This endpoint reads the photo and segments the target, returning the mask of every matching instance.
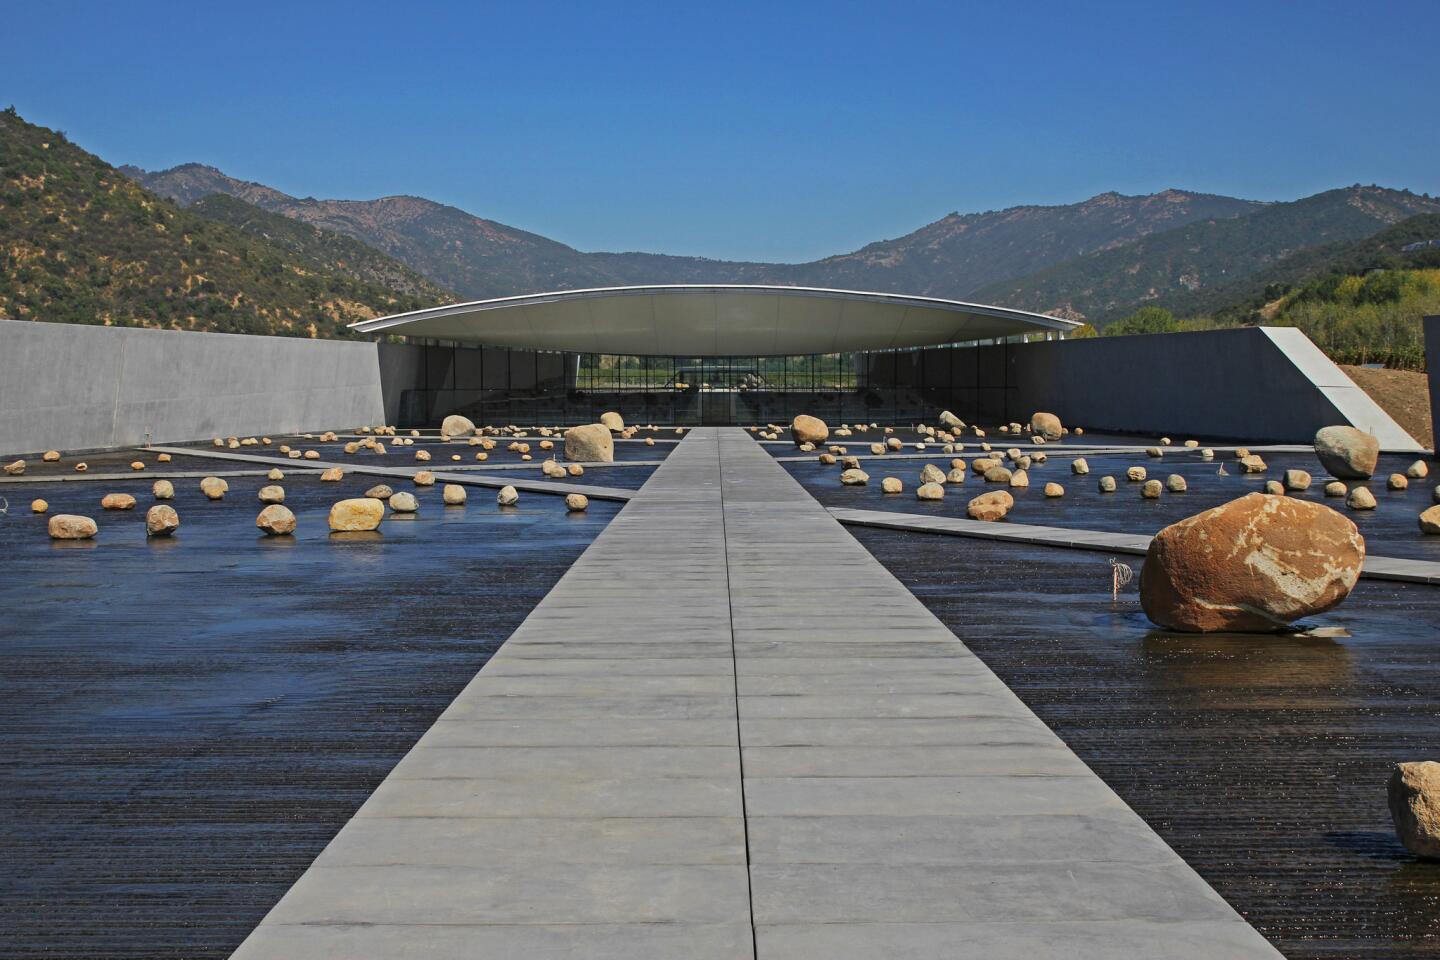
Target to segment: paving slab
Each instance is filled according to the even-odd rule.
[[[681,443],[410,752],[236,953],[238,958],[711,958],[1166,957],[1275,958],[1278,954],[755,441],[739,429],[697,428]],[[833,597],[847,597],[845,617],[834,617]]]

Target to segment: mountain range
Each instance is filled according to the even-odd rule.
[[[389,197],[370,201],[300,199],[196,163],[157,172],[121,168],[146,188],[185,204],[221,193],[320,228],[345,234],[388,254],[464,299],[481,299],[554,289],[656,283],[761,283],[899,292],[993,303],[1103,323],[1143,305],[1161,305],[1184,311],[1217,306],[1252,277],[1302,251],[1363,238],[1413,215],[1440,212],[1440,201],[1401,190],[1355,185],[1290,202],[1268,203],[1172,189],[1138,197],[1107,192],[1072,205],[1014,207],[982,213],[951,213],[904,236],[812,262],[795,264],[731,261],[648,253],[587,253],[529,232],[418,197]]]
[[[346,322],[440,303],[569,288],[662,283],[762,283],[901,292],[1002,304],[1103,324],[1145,305],[1166,306],[1182,316],[1225,313],[1232,320],[1275,283],[1300,283],[1326,270],[1334,258],[1374,258],[1366,243],[1396,225],[1421,224],[1394,237],[1426,234],[1440,201],[1404,190],[1355,185],[1288,202],[1262,202],[1175,189],[1138,197],[1107,192],[1078,203],[948,215],[903,236],[804,264],[741,262],[650,253],[583,252],[554,240],[429,200],[408,195],[360,201],[301,198],[194,163],[156,172],[108,165],[55,131],[27,123],[11,109],[0,114],[0,316],[327,336],[347,336]]]

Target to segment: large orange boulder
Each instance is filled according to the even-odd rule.
[[[812,416],[801,414],[794,418],[791,425],[791,432],[794,443],[798,445],[808,442],[817,444],[826,441],[829,436],[828,426],[824,421]]]
[[[594,462],[614,462],[614,442],[610,428],[598,423],[573,427],[564,432],[564,452],[566,459],[573,461]]]
[[[1352,521],[1326,506],[1297,499],[1252,493],[1163,528],[1151,543],[1141,572],[1140,599],[1146,616],[1161,626],[1187,632],[1236,631],[1271,631],[1281,629],[1296,619],[1326,611],[1344,600],[1358,580],[1365,555],[1365,541]]]
[[[997,521],[1003,519],[1014,506],[1014,500],[1012,495],[1005,491],[996,491],[975,497],[967,504],[967,513],[970,518],[982,521]]]
[[[1397,835],[1406,849],[1417,856],[1430,859],[1440,859],[1440,761],[1398,763],[1388,783],[1388,803]]]
[[[1047,412],[1036,412],[1031,417],[1030,426],[1033,433],[1050,441],[1060,440],[1064,433],[1061,421],[1055,414]]]

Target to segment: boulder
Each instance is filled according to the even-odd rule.
[[[1422,534],[1431,535],[1440,535],[1440,504],[1428,508],[1421,513],[1418,518],[1419,527]]]
[[[1029,484],[1028,472],[1024,468],[1013,471],[1008,482],[1010,488],[1028,488]]]
[[[1430,761],[1398,763],[1387,784],[1388,804],[1398,838],[1408,851],[1419,857],[1430,859],[1440,859],[1440,762]]]
[[[55,450],[44,451],[42,455],[42,462],[58,462],[61,458],[60,452]]]
[[[378,499],[366,497],[341,500],[334,504],[328,513],[329,530],[337,532],[374,531],[380,526],[385,514],[385,503]]]
[[[1280,481],[1273,480],[1266,480],[1263,486],[1263,492],[1268,495],[1279,496],[1283,496],[1285,492],[1283,485]]]
[[[975,474],[982,476],[990,470],[1001,465],[1001,461],[993,458],[978,458],[971,462],[971,468]]]
[[[1391,490],[1404,490],[1408,488],[1408,479],[1404,474],[1392,473],[1387,480],[1387,487]]]
[[[45,499],[38,499],[33,500],[30,506],[33,513],[44,513],[48,511],[49,505]]]
[[[864,485],[868,483],[869,475],[857,467],[853,467],[844,470],[840,475],[840,482],[844,485]]]
[[[303,453],[303,458],[309,460],[316,460],[320,459],[320,455],[318,451],[312,450],[308,450]]]
[[[1065,490],[1063,486],[1055,482],[1047,482],[1044,488],[1044,495],[1048,498],[1059,498],[1065,496]]]
[[[938,418],[940,423],[951,430],[963,430],[967,424],[948,410],[940,413]]]
[[[266,475],[268,480],[273,481],[280,481],[284,479],[284,472],[276,468],[272,468]]]
[[[932,464],[925,464],[920,472],[919,479],[919,484],[942,483],[946,480],[946,473],[938,467]]]
[[[174,498],[174,488],[172,482],[168,480],[161,479],[156,481],[152,486],[152,494],[156,499],[167,500]]]
[[[1325,497],[1345,497],[1347,493],[1346,485],[1340,481],[1331,481],[1326,484],[1323,490]]]
[[[1152,479],[1147,481],[1142,485],[1141,492],[1142,498],[1149,499],[1158,499],[1160,498],[1164,488],[1160,481]]]
[[[996,521],[1004,518],[1014,505],[1014,498],[1006,491],[1001,490],[980,495],[971,500],[967,506],[967,515],[973,519],[983,521]]]
[[[1188,485],[1186,479],[1183,475],[1175,474],[1171,474],[1166,478],[1165,485],[1166,489],[1173,493],[1179,493],[1188,491]]]
[[[568,512],[578,512],[586,510],[588,506],[588,499],[584,494],[573,493],[565,496],[565,505]]]
[[[571,463],[566,468],[566,472],[569,476],[576,477],[583,475],[584,467],[577,463]]]
[[[1376,501],[1371,491],[1365,487],[1356,487],[1350,490],[1346,498],[1346,506],[1353,510],[1370,510],[1376,508]]]
[[[467,500],[467,492],[464,486],[456,484],[445,484],[442,490],[442,499],[444,504],[453,506],[458,505],[464,505]]]
[[[228,483],[222,478],[210,476],[202,479],[200,483],[200,488],[203,494],[210,500],[221,500],[228,490]]]
[[[578,426],[564,432],[564,452],[566,459],[573,461],[600,462],[614,462],[614,442],[610,429],[601,423]]]
[[[145,520],[147,536],[169,536],[180,526],[180,520],[176,511],[168,505],[162,504],[155,504],[147,511]]]
[[[886,477],[881,480],[882,491],[887,494],[897,494],[903,492],[903,483],[899,478],[893,477]]]
[[[1302,491],[1307,489],[1311,486],[1312,478],[1308,472],[1297,469],[1289,469],[1284,472],[1284,488],[1291,491]]]
[[[1326,470],[1338,479],[1366,479],[1373,475],[1377,465],[1380,449],[1377,437],[1350,426],[1329,426],[1318,431],[1314,439],[1315,453]]]
[[[419,462],[428,462],[433,458],[430,452],[424,449],[415,450],[414,459]]]
[[[263,508],[257,517],[256,526],[270,536],[274,536],[291,534],[295,530],[296,524],[295,516],[291,510],[280,504],[272,504]]]
[[[869,447],[870,453],[873,455],[880,455],[884,453],[886,449],[883,443],[871,443]]]
[[[1012,474],[1010,470],[1002,466],[996,465],[986,470],[984,474],[984,478],[987,482],[998,483],[1009,483],[1012,478]]]
[[[796,444],[811,443],[822,443],[826,441],[829,435],[829,430],[827,425],[824,421],[812,416],[802,414],[794,417],[791,426],[792,439]]]
[[[127,493],[109,493],[102,498],[101,505],[104,510],[125,511],[133,509],[137,503],[135,497]]]
[[[75,470],[78,472],[83,473],[88,470],[88,464],[84,462],[80,462],[75,465]],[[23,467],[22,470],[23,473]]]
[[[1259,455],[1249,454],[1239,459],[1239,465],[1243,473],[1261,473],[1267,471],[1267,464]]]
[[[49,520],[47,527],[49,536],[53,539],[60,540],[81,540],[93,538],[98,532],[98,527],[94,520],[81,516],[60,514],[52,516]]]
[[[1098,482],[1098,490],[1102,493],[1112,493],[1116,491],[1117,487],[1116,479],[1112,476],[1102,476]]]
[[[416,472],[411,479],[416,486],[433,486],[435,482],[434,474],[430,471],[424,470]]]
[[[18,459],[8,464],[5,464],[2,468],[5,474],[13,476],[24,475],[26,464],[23,459]]]
[[[1411,479],[1423,479],[1427,477],[1429,472],[1427,463],[1422,460],[1417,460],[1410,465],[1406,471],[1406,476]]]
[[[507,485],[500,489],[497,495],[497,503],[502,506],[511,506],[517,503],[519,498],[518,493],[513,486]]]
[[[917,489],[916,494],[918,499],[923,500],[940,500],[944,498],[944,488],[942,484],[937,482],[928,482],[920,485]]]
[[[258,499],[263,504],[279,504],[284,502],[285,494],[283,487],[276,485],[268,485],[261,488],[258,492]]]
[[[823,453],[818,456],[818,462],[823,465],[834,465],[837,461],[835,455],[830,453]]]
[[[1132,466],[1126,470],[1127,481],[1136,482],[1142,482],[1146,480],[1147,476],[1146,468],[1139,466]]]
[[[608,411],[601,414],[599,419],[599,423],[611,431],[619,432],[625,430],[625,424],[623,418],[618,412],[612,411]]]
[[[342,469],[338,467],[333,467],[325,470],[320,474],[319,481],[330,482],[337,482],[343,479],[344,473]]]
[[[1072,461],[1071,466],[1072,473],[1076,475],[1088,475],[1090,471],[1088,462],[1085,458],[1081,457]]]
[[[963,484],[967,478],[966,470],[962,467],[958,467],[950,470],[946,475],[945,482],[952,484]]]
[[[389,498],[388,503],[391,510],[397,513],[414,513],[418,511],[419,504],[417,499],[413,494],[406,491],[400,491],[395,493]]]
[[[1151,542],[1141,574],[1140,601],[1147,616],[1160,626],[1187,632],[1279,630],[1298,618],[1320,613],[1340,603],[1357,583],[1365,555],[1365,541],[1352,521],[1328,507],[1302,500],[1252,493],[1163,528]]]
[[[1164,455],[1164,451],[1158,447],[1147,447],[1145,453],[1152,458],[1162,458]]]
[[[476,425],[468,418],[454,413],[444,418],[441,425],[440,432],[442,438],[457,437],[472,437],[476,431]]]
[[[888,450],[895,451],[902,449],[903,445],[903,441],[897,437],[888,437],[885,443]],[[23,471],[23,462],[22,464],[22,473]]]

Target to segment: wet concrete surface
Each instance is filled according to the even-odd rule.
[[[1440,592],[1433,587],[1363,580],[1346,603],[1309,624],[1350,634],[1328,638],[1170,635],[1153,630],[1139,610],[1133,586],[1112,606],[1106,557],[1049,549],[851,527],[851,532],[962,639],[1190,864],[1291,959],[1412,958],[1440,956],[1440,863],[1417,862],[1396,841],[1386,806],[1386,780],[1395,761],[1437,758],[1440,740]]]
[[[1335,508],[1354,521],[1366,539],[1369,553],[1413,559],[1440,561],[1440,537],[1420,533],[1417,515],[1436,503],[1434,490],[1440,482],[1440,465],[1427,457],[1432,476],[1411,482],[1406,491],[1387,490],[1386,479],[1391,473],[1404,473],[1417,456],[1384,455],[1373,479],[1349,484],[1368,486],[1378,502],[1374,511],[1347,510],[1343,498],[1324,497],[1323,485],[1332,479],[1311,453],[1263,453],[1267,472],[1243,475],[1233,458],[1225,458],[1217,447],[1215,461],[1202,461],[1196,453],[1170,453],[1159,459],[1140,454],[1067,453],[1059,443],[1044,446],[1048,460],[1029,469],[1030,487],[1012,488],[987,483],[968,469],[964,485],[947,485],[943,501],[920,501],[915,495],[921,468],[928,462],[948,471],[953,457],[969,463],[979,456],[1001,456],[1012,445],[1030,454],[1026,444],[995,445],[997,451],[987,455],[968,443],[965,452],[949,455],[938,452],[928,459],[867,459],[860,464],[871,479],[866,486],[848,487],[839,484],[840,467],[810,462],[788,462],[784,465],[825,506],[963,517],[970,498],[991,490],[1008,489],[1017,502],[1008,518],[1019,523],[1151,535],[1167,525],[1250,492],[1262,492],[1265,480],[1282,480],[1286,469],[1302,469],[1312,474],[1310,489],[1289,495]],[[1149,479],[1163,480],[1172,473],[1186,478],[1187,493],[1164,493],[1159,500],[1143,500],[1140,495],[1141,483],[1127,481],[1125,474],[1129,466],[1145,466]],[[894,475],[906,484],[903,493],[887,495],[880,490],[881,478]],[[1091,469],[1088,476],[1072,475],[1070,464],[1077,455],[1084,455]],[[1042,488],[1050,481],[1060,483],[1067,493],[1061,498],[1046,498]],[[1100,494],[1097,481],[1106,474],[1117,478],[1117,491]],[[1218,474],[1222,463],[1228,474]]]
[[[526,493],[514,508],[499,508],[491,494],[472,488],[468,507],[443,507],[438,488],[416,491],[422,506],[416,519],[387,519],[378,534],[330,535],[324,517],[335,499],[359,495],[378,479],[356,475],[332,484],[291,473],[282,483],[300,524],[296,537],[265,539],[254,525],[263,478],[234,478],[224,501],[206,501],[193,478],[175,482],[182,525],[173,540],[146,540],[142,520],[155,474],[122,483],[33,485],[8,491],[11,508],[0,520],[0,737],[6,748],[0,759],[0,958],[226,957],[285,891],[386,774],[621,507],[593,500],[588,512],[568,515],[560,498]],[[27,505],[34,496],[48,499],[52,511],[95,517],[101,532],[94,542],[53,543]],[[140,502],[132,513],[103,512],[98,500],[112,490],[133,493]]]

